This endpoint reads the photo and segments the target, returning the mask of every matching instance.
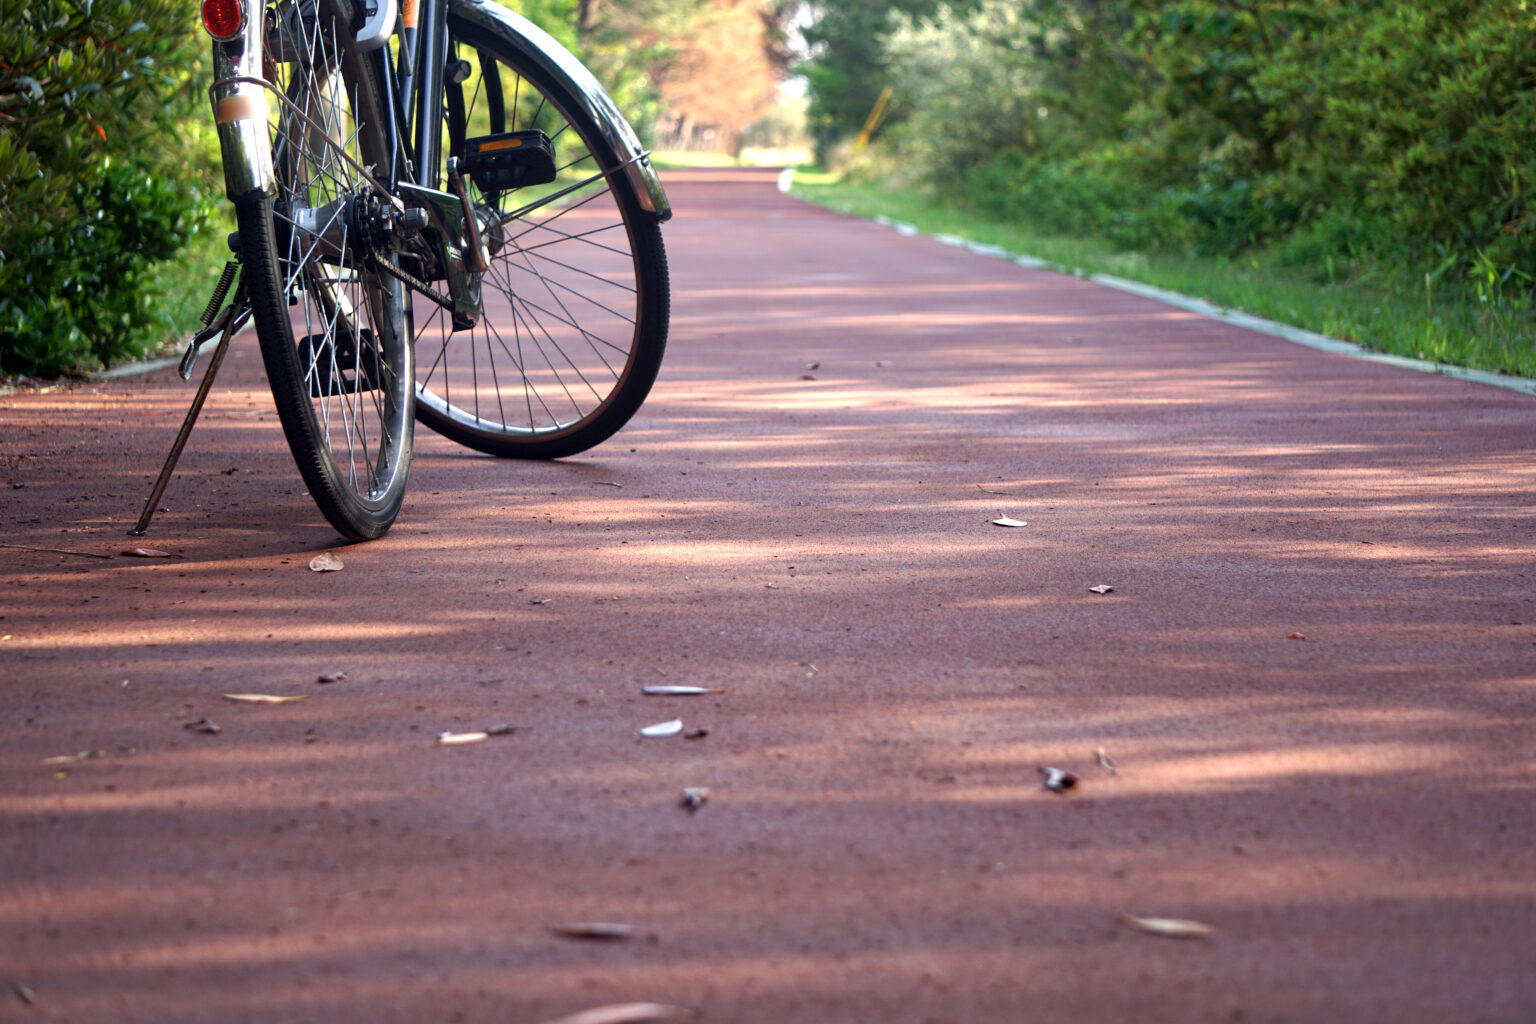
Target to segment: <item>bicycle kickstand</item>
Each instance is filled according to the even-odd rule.
[[[238,263],[228,263],[204,315],[205,326],[193,336],[179,366],[179,374],[188,380],[201,348],[216,336],[219,340],[181,427],[134,528],[129,531],[130,535],[141,535],[145,533],[203,406],[228,347],[229,340],[250,318],[251,313],[244,279],[242,274],[230,304],[214,315],[238,270]]]

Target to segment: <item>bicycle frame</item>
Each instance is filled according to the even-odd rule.
[[[397,196],[402,184],[438,191],[438,111],[431,108],[441,94],[447,50],[447,13],[451,2],[456,16],[492,29],[515,41],[539,70],[577,96],[602,133],[609,152],[596,154],[603,175],[622,173],[630,176],[643,207],[662,221],[669,219],[671,208],[647,153],[603,87],[567,49],[528,19],[488,0],[422,0],[404,5],[398,49],[404,54],[399,74],[388,63],[389,46],[373,51],[382,82],[387,82],[391,152],[397,157],[381,186],[388,195]],[[275,89],[263,76],[264,0],[245,0],[245,27],[233,41],[213,43],[215,78],[210,93],[222,156],[228,198],[235,202],[258,191],[272,195],[276,188],[268,134],[268,92]],[[398,161],[406,137],[416,170],[415,180],[404,181]],[[412,125],[395,123],[408,110]]]

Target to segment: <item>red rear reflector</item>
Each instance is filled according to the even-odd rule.
[[[206,29],[214,39],[222,41],[233,39],[241,33],[244,27],[244,13],[242,0],[203,0],[201,7],[202,18]]]

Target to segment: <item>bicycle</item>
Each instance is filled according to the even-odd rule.
[[[347,0],[202,0],[204,25],[213,39],[215,80],[210,89],[228,196],[236,211],[233,253],[180,366],[185,379],[202,348],[217,339],[217,349],[135,532],[147,526],[232,335],[249,319],[254,325],[282,428],[310,494],[330,524],[357,542],[382,536],[399,513],[409,470],[415,419],[469,448],[501,457],[550,459],[579,453],[607,439],[632,417],[651,390],[665,349],[670,307],[668,271],[660,226],[672,213],[648,154],[597,80],[566,48],[525,18],[488,0]]]

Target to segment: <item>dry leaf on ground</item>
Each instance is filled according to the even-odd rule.
[[[667,722],[659,723],[640,729],[640,735],[652,738],[673,736],[683,731],[683,723],[679,718]]]
[[[323,552],[310,560],[308,564],[309,569],[315,572],[326,572],[339,571],[344,568],[344,564],[340,558],[331,552]]]
[[[1200,922],[1185,919],[1153,917],[1138,917],[1122,912],[1121,917],[1124,922],[1133,928],[1144,933],[1173,938],[1192,939],[1208,939],[1213,937],[1215,929],[1211,926]]]
[[[229,693],[222,695],[224,699],[234,702],[243,703],[266,704],[282,704],[298,702],[309,699],[308,695],[285,696],[255,693]]]
[[[1107,772],[1112,775],[1118,774],[1118,766],[1114,760],[1109,756],[1103,747],[1099,747],[1096,752],[1098,764]]]
[[[69,763],[85,760],[99,759],[105,756],[105,752],[100,750],[85,750],[69,755],[62,755],[43,758],[42,764],[51,765]]]
[[[648,1003],[628,1003],[597,1007],[544,1022],[541,1024],[651,1024],[655,1022],[679,1022],[686,1024],[696,1019],[697,1014],[690,1009],[662,1004]]]
[[[685,787],[682,791],[681,804],[690,811],[696,811],[708,800],[711,790],[707,787]]]
[[[642,694],[653,696],[686,696],[725,693],[724,688],[716,688],[686,685],[647,685],[642,687]]]
[[[341,671],[324,673],[317,678],[317,682],[321,684],[328,684],[338,682],[346,679],[346,673]]]
[[[1087,589],[1094,594],[1104,595],[1114,591],[1114,587],[1107,585],[1096,585]]]
[[[1058,794],[1065,793],[1077,785],[1078,779],[1074,774],[1058,768],[1046,766],[1040,766],[1036,769],[1042,778],[1042,784],[1046,789]]]
[[[1011,495],[1012,492],[992,489],[977,483],[977,488],[985,493],[997,495]]]
[[[561,936],[572,938],[599,940],[618,940],[630,938],[634,931],[632,925],[610,922],[568,922],[550,926],[550,931]]]
[[[463,745],[481,742],[489,738],[489,733],[482,731],[461,733],[444,732],[439,735],[438,740],[439,745]]]
[[[209,734],[216,734],[222,732],[222,728],[209,719],[205,717],[198,721],[186,723],[183,728],[191,731]]]
[[[1007,516],[1002,516],[991,521],[995,525],[1006,527],[1023,527],[1029,524],[1025,521],[1017,520]]]
[[[155,558],[167,558],[172,557],[171,553],[158,549],[143,547],[136,547],[122,550],[123,555],[132,557]]]

